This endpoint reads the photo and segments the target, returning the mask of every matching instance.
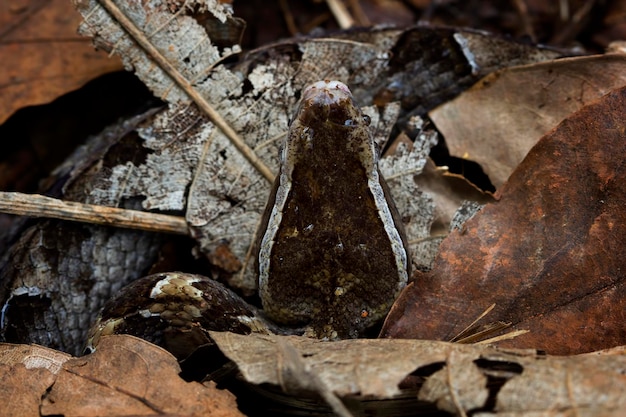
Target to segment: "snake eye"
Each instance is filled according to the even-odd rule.
[[[369,126],[371,124],[371,120],[370,116],[366,115],[363,115],[363,120],[366,126]]]

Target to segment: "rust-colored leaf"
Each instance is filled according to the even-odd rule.
[[[626,265],[626,163],[626,88],[622,88],[585,107],[565,120],[534,147],[496,196],[501,201],[489,205],[443,242],[431,274],[418,276],[416,282],[408,287],[392,309],[382,333],[385,337],[451,339],[493,303],[497,306],[487,318],[491,321],[510,321],[516,329],[529,329],[530,333],[501,344],[505,346],[541,348],[552,354],[568,354],[595,350],[626,343],[625,275]]]
[[[82,416],[161,415],[167,414],[191,416],[242,416],[237,408],[234,396],[226,391],[217,389],[214,385],[205,385],[195,382],[187,382],[179,377],[180,368],[175,358],[164,350],[143,340],[124,335],[105,337],[94,354],[85,357],[70,359],[64,365],[54,385],[43,401],[41,414],[46,415]]]
[[[77,34],[76,29],[81,20],[81,16],[75,12],[70,1],[64,0],[20,0],[0,3],[0,78],[1,90],[3,99],[0,103],[0,124],[14,112],[23,107],[48,102],[65,93],[80,87],[88,81],[102,74],[121,69],[120,59],[111,59],[105,54],[93,50],[91,43]]]

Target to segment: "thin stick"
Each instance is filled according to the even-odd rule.
[[[476,332],[466,335],[462,335],[452,342],[463,344],[472,344],[477,343],[489,335],[493,334],[511,326],[511,322],[495,322],[482,326],[479,331],[477,328],[468,329],[467,333],[469,333],[471,330]]]
[[[279,3],[281,9],[283,13],[284,19],[287,26],[289,32],[291,36],[296,36],[298,33],[298,29],[292,14],[290,11],[287,0],[280,0]]]
[[[352,11],[353,16],[354,15],[360,26],[370,26],[371,24],[370,20],[364,12],[360,4],[359,0],[348,0],[349,6]]]
[[[231,142],[244,156],[270,183],[274,181],[274,174],[258,157],[254,152],[220,115],[193,87],[185,78],[150,42],[146,37],[122,11],[114,4],[112,0],[99,0],[100,3],[117,21],[146,52],[189,96],[208,116],[211,121],[226,135]]]
[[[490,312],[494,309],[496,304],[495,303],[491,305],[480,315],[471,323],[458,334],[449,341],[453,342],[457,341],[465,336],[465,333],[469,331],[473,326]]]
[[[53,218],[72,221],[157,232],[189,235],[186,220],[182,217],[117,208],[64,201],[40,195],[33,195],[14,192],[0,192],[0,212],[17,215],[25,216]]]
[[[326,2],[333,15],[342,29],[348,29],[354,25],[354,20],[351,16],[347,9],[341,1],[342,0],[326,0]]]
[[[473,344],[479,345],[492,344],[501,341],[505,340],[509,340],[530,332],[529,330],[523,329],[522,330],[518,330],[507,333],[502,335],[476,342]]]

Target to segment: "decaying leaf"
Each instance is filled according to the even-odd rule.
[[[92,46],[76,35],[76,27],[80,22],[80,17],[72,9],[71,3],[66,0],[53,0],[45,2],[32,1],[14,2],[1,2],[0,7],[0,59],[3,63],[0,72],[3,99],[0,103],[0,123],[4,122],[14,111],[27,106],[46,103],[61,95],[78,88],[99,75],[121,69],[120,60],[110,59],[105,55],[94,51]]]
[[[406,376],[415,370],[425,366],[446,361],[447,356],[454,352],[472,352],[477,353],[483,348],[476,346],[445,343],[433,341],[396,340],[376,339],[354,339],[331,342],[327,342],[294,336],[257,335],[250,337],[230,333],[210,332],[211,337],[226,356],[237,364],[239,369],[248,382],[255,384],[269,383],[280,387],[283,377],[281,371],[288,368],[281,362],[285,359],[277,340],[282,340],[297,350],[309,371],[315,373],[330,390],[342,397],[359,394],[365,397],[372,396],[380,399],[389,398],[401,394],[399,386]],[[290,379],[293,384],[301,383],[306,385],[306,381],[294,381]],[[307,386],[300,386],[300,391],[306,391]],[[297,387],[292,385],[288,389],[295,391]]]
[[[626,406],[626,398],[622,395],[626,387],[626,356],[601,354],[555,357],[542,355],[533,350],[503,350],[490,347],[421,340],[347,340],[336,342],[325,342],[292,336],[246,335],[211,332],[211,336],[226,356],[235,362],[245,379],[252,384],[270,384],[283,387],[286,391],[313,394],[318,387],[307,385],[307,381],[294,379],[289,374],[294,366],[284,362],[291,359],[284,352],[283,345],[288,345],[300,355],[297,359],[309,374],[314,374],[327,389],[348,400],[346,404],[355,408],[355,401],[361,401],[362,408],[368,398],[384,399],[397,398],[403,392],[398,387],[410,374],[422,378],[412,389],[414,399],[436,404],[438,409],[462,416],[482,409],[483,415],[513,415],[524,412],[548,413],[555,409],[564,412],[614,411]],[[413,415],[425,404],[414,401]]]
[[[230,392],[218,389],[212,384],[205,385],[195,382],[186,382],[179,377],[180,368],[175,358],[163,349],[142,340],[129,336],[108,336],[103,339],[96,353],[82,358],[74,358],[65,362],[52,388],[43,400],[41,411],[42,415],[86,416],[108,416],[152,414],[157,415],[164,414],[196,416],[240,416],[234,397]]]
[[[330,76],[349,84],[360,106],[377,105],[368,109],[378,142],[386,142],[392,128],[412,135],[411,116],[423,113],[468,87],[482,76],[505,65],[534,62],[556,57],[555,53],[474,32],[416,26],[405,29],[376,28],[342,33],[325,38],[305,37],[292,39],[236,57],[238,37],[233,35],[240,26],[225,3],[199,0],[183,2],[116,2],[104,1],[75,1],[85,20],[80,31],[93,37],[97,47],[122,57],[123,63],[167,103],[159,112],[119,125],[121,132],[103,134],[75,153],[59,178],[70,178],[60,198],[103,205],[185,214],[202,254],[215,263],[214,277],[225,280],[248,295],[257,287],[249,256],[250,242],[270,188],[266,181],[189,98],[190,90],[208,101],[264,163],[276,172],[279,147],[302,86]],[[2,259],[0,275],[7,284],[0,289],[0,299],[5,315],[1,336],[12,341],[35,342],[78,353],[89,326],[106,298],[126,283],[145,274],[155,258],[160,236],[93,226],[68,225],[55,221],[40,221],[10,240],[15,242]],[[381,164],[411,236],[415,266],[430,266],[439,241],[429,239],[432,205],[429,196],[418,190],[412,178],[420,171],[432,140],[416,134],[413,147],[408,146]],[[170,66],[187,80],[188,92],[167,76],[162,67]],[[133,40],[118,22],[125,15],[139,31]],[[163,59],[158,62],[137,43],[138,36],[154,48]],[[115,18],[101,6],[113,3],[122,13]]]
[[[422,173],[415,180],[420,190],[429,195],[434,199],[435,207],[435,218],[431,230],[433,236],[447,234],[455,215],[459,212],[465,201],[474,202],[481,204],[485,204],[494,201],[492,194],[484,192],[474,185],[461,175],[449,173],[446,168],[440,167],[436,167],[432,160],[428,159]]]
[[[224,65],[221,61],[240,50],[236,44],[217,47],[211,43],[212,34],[201,22],[208,20],[228,26],[232,18],[228,6],[197,0],[175,10],[157,7],[159,3],[119,5],[121,11],[145,34],[156,49],[186,78],[192,89],[207,100],[255,153],[273,172],[277,172],[278,149],[293,113],[299,91],[309,83],[322,79],[335,78],[349,85],[360,105],[377,102],[386,128],[391,128],[389,112],[384,109],[385,104],[398,108],[393,102],[401,100],[404,113],[422,113],[458,89],[503,64],[502,51],[507,51],[511,62],[528,63],[557,56],[551,52],[494,39],[483,34],[424,28],[371,30],[336,35],[332,38],[303,38],[253,52],[233,66]],[[205,116],[198,111],[188,95],[165,74],[144,51],[138,51],[133,40],[97,1],[77,2],[77,7],[86,19],[81,32],[94,37],[99,47],[119,53],[127,66],[132,68],[153,91],[170,105],[139,133],[153,152],[144,166],[119,166],[114,169],[111,189],[119,188],[124,196],[148,196],[143,205],[145,209],[183,210],[202,252],[211,258],[214,251],[226,245],[242,263],[243,269],[237,274],[224,274],[230,284],[250,294],[256,287],[248,250],[269,191],[269,185],[247,160]],[[429,235],[428,219],[413,207],[430,203],[424,202],[400,208],[409,223],[417,222],[415,240]],[[411,180],[390,183],[393,196],[416,194]],[[413,259],[417,265],[429,265],[437,242],[428,242],[429,248],[414,250],[415,254],[429,254],[429,260]],[[152,185],[157,173],[170,172],[174,179],[158,187]],[[414,54],[412,50],[428,50],[428,54]],[[491,48],[498,50],[500,54],[496,60]],[[411,168],[412,176],[419,172],[419,168]],[[419,81],[428,78],[428,83]]]
[[[610,53],[603,55],[569,58],[517,67],[511,67],[492,73],[455,99],[431,111],[429,115],[444,137],[451,154],[478,162],[483,168],[495,186],[500,187],[539,139],[570,114],[614,89],[626,85],[626,53]]]
[[[63,365],[72,356],[51,349],[33,345],[22,345],[0,344],[0,402],[3,406],[2,415],[7,416],[28,416],[39,415],[40,402],[46,391],[54,382]]]
[[[0,270],[0,299],[2,303],[2,336],[5,341],[35,343],[75,354],[79,353],[84,345],[88,328],[92,324],[104,302],[124,285],[142,275],[154,262],[162,238],[160,234],[65,222],[53,219],[25,223],[18,236],[2,236],[13,244],[3,255]],[[139,123],[154,112],[148,112],[112,126],[76,150],[56,172],[52,180],[63,186],[63,195],[66,200],[113,206],[133,207],[137,202],[124,200],[119,192],[99,193],[98,189],[106,189],[111,180],[111,165],[144,158],[148,151],[136,144],[137,138],[133,132]]]
[[[468,222],[442,242],[432,273],[420,275],[403,293],[388,317],[383,333],[385,337],[421,338],[450,340],[492,303],[497,305],[488,320],[511,322],[514,328],[531,330],[528,334],[502,343],[501,346],[541,348],[552,354],[567,354],[591,351],[623,344],[626,340],[624,300],[626,293],[623,271],[626,267],[626,231],[624,182],[626,173],[623,157],[626,153],[626,88],[614,91],[570,116],[536,144],[495,197],[500,201],[486,206]]]

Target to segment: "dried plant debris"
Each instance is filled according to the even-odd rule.
[[[527,335],[503,342],[499,346],[541,348],[552,354],[574,354],[625,344],[624,315],[625,286],[624,281],[625,258],[624,184],[626,173],[622,159],[625,152],[626,88],[621,88],[584,107],[570,116],[537,143],[496,195],[497,203],[487,205],[462,227],[443,241],[431,273],[418,279],[404,291],[388,316],[383,334],[387,337],[423,338],[449,340],[491,304],[497,304],[489,319],[513,323],[513,328],[531,330]]]
[[[273,172],[277,172],[278,150],[301,89],[313,81],[331,78],[341,80],[350,86],[360,105],[389,103],[393,111],[382,110],[384,125],[371,124],[379,137],[388,138],[397,100],[402,103],[402,112],[424,113],[426,104],[438,102],[454,93],[450,89],[459,84],[467,85],[479,76],[506,64],[503,57],[507,56],[516,62],[532,62],[553,57],[554,53],[491,38],[482,34],[425,28],[366,30],[343,34],[330,38],[304,38],[261,49],[245,56],[235,65],[222,64],[223,59],[239,51],[238,44],[216,46],[212,41],[212,32],[201,24],[208,19],[229,26],[232,18],[228,6],[211,2],[194,1],[174,9],[159,7],[159,2],[118,6],[159,52],[189,83],[191,89],[206,99],[256,154]],[[227,277],[231,285],[249,293],[255,290],[256,284],[249,260],[249,246],[269,191],[269,185],[219,129],[197,110],[190,97],[154,63],[154,58],[142,50],[98,2],[77,2],[77,8],[86,17],[81,32],[94,37],[96,45],[121,55],[125,63],[160,97],[168,102],[168,107],[139,133],[153,152],[145,166],[115,168],[114,177],[125,180],[124,196],[145,196],[144,209],[183,210],[203,253],[211,258],[214,251],[225,246],[243,263],[242,271]],[[411,180],[392,183],[393,195],[415,194]],[[405,207],[406,219],[420,223],[428,223],[423,214]],[[153,178],[164,171],[176,176],[165,184],[155,186]],[[428,265],[432,262],[433,246],[426,249],[431,259],[414,258],[416,265]],[[415,239],[427,238],[429,229],[427,224],[416,233]],[[419,173],[419,168],[413,168],[412,175]],[[181,46],[170,51],[171,44]],[[415,54],[414,50],[429,52]]]
[[[0,124],[5,122],[15,112],[22,108],[47,103],[62,95],[79,88],[100,75],[122,69],[121,62],[96,51],[76,33],[76,28],[82,19],[73,9],[73,5],[68,1],[52,1],[44,3],[22,3],[18,5],[5,3],[0,10],[0,19],[4,23],[1,35],[3,43],[0,47],[0,59],[3,63],[3,70],[0,78],[3,89],[3,99],[0,105]]]
[[[142,340],[128,336],[110,336],[102,341],[97,352],[86,357],[70,359],[64,363],[49,391],[39,400],[41,415],[88,416],[159,415],[218,416],[224,417],[242,416],[237,407],[234,395],[227,391],[219,389],[212,383],[187,382],[179,377],[180,368],[175,358],[163,349]]]
[[[330,397],[339,398],[353,415],[369,415],[383,408],[404,415],[441,410],[458,415],[515,416],[530,412],[548,416],[575,415],[611,416],[626,405],[623,393],[626,388],[624,348],[569,357],[547,356],[532,350],[506,350],[483,346],[416,340],[352,340],[325,342],[300,337],[253,334],[248,336],[221,332],[209,332],[226,356],[235,362],[245,380],[280,401],[280,394],[274,387],[288,393],[289,400],[283,396],[283,412],[337,409],[326,405]],[[103,337],[97,352],[78,359],[43,347],[0,344],[0,367],[5,370],[2,387],[14,387],[0,392],[8,405],[7,415],[35,414],[76,416],[136,414],[217,415],[241,415],[236,406],[234,396],[227,391],[216,388],[214,383],[187,382],[179,377],[180,367],[173,356],[160,348],[140,339],[125,335]]]
[[[303,86],[318,79],[337,78],[350,86],[359,105],[371,105],[372,128],[379,143],[396,140],[391,130],[413,132],[411,115],[422,114],[461,91],[482,76],[502,66],[552,59],[557,54],[474,32],[416,27],[405,29],[371,29],[341,33],[331,37],[303,37],[253,51],[233,63],[239,51],[237,30],[240,26],[227,5],[213,1],[161,2],[119,2],[116,18],[102,6],[113,2],[75,1],[85,19],[80,32],[92,36],[97,47],[116,54],[166,105],[158,112],[120,125],[115,133],[103,132],[66,164],[67,183],[62,198],[88,203],[185,214],[201,253],[211,260],[224,259],[222,275],[231,285],[250,295],[257,288],[249,257],[250,244],[270,189],[267,181],[190,98],[194,93],[208,102],[272,171],[277,172],[279,148]],[[3,310],[2,331],[3,339],[36,342],[75,353],[81,350],[87,329],[107,297],[146,272],[154,260],[160,240],[158,235],[42,220],[18,236],[3,258],[0,273],[4,283],[0,295]],[[416,188],[413,179],[421,170],[433,138],[418,134],[412,146],[397,149],[397,155],[384,158],[381,164],[411,236],[414,267],[429,269],[439,241],[429,240],[434,209],[430,197]],[[120,24],[120,15],[138,29],[132,38]],[[183,76],[187,84],[178,84],[166,73],[164,66]]]
[[[235,362],[247,381],[254,384],[270,384],[282,387],[284,391],[306,398],[323,390],[332,391],[340,397],[364,402],[369,398],[386,399],[405,398],[406,392],[400,389],[401,383],[407,387],[408,376],[417,381],[412,389],[420,401],[436,404],[438,409],[458,415],[465,415],[481,410],[485,415],[514,415],[525,412],[549,413],[557,409],[563,412],[607,412],[616,410],[626,405],[623,392],[626,387],[626,357],[600,354],[559,357],[541,355],[533,350],[501,350],[489,347],[420,340],[347,340],[329,343],[298,337],[259,335],[242,336],[230,333],[211,332],[211,336],[226,356]],[[308,376],[294,374],[294,369],[304,370]],[[418,412],[420,404],[415,400],[413,412]],[[311,375],[315,375],[317,383],[310,385]],[[600,377],[595,382],[592,374]],[[286,345],[292,354],[286,353]]]
[[[614,89],[626,85],[626,53],[609,53],[604,55],[570,58],[522,66],[510,67],[490,74],[458,97],[431,111],[429,115],[444,137],[451,154],[480,163],[494,185],[500,187],[539,139],[570,114]]]
[[[0,344],[0,391],[0,399],[3,405],[3,415],[10,416],[30,416],[39,415],[41,398],[45,395],[47,390],[52,386],[64,363],[71,359],[70,355],[36,345],[22,345]]]

